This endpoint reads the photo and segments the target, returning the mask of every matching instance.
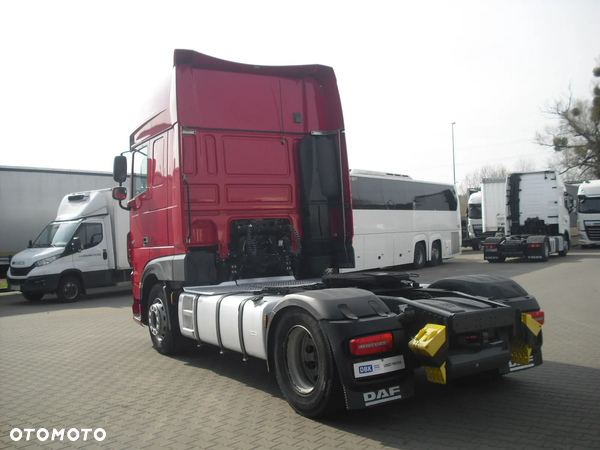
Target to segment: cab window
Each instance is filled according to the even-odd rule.
[[[147,151],[147,147],[143,147],[138,151],[134,152],[133,157],[133,169],[132,192],[132,198],[146,191],[147,187],[147,176],[148,166]]]
[[[91,248],[97,246],[103,239],[103,234],[102,225],[99,223],[83,223],[78,229],[73,237],[79,238],[83,249]]]

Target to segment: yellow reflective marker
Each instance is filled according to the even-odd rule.
[[[440,368],[435,367],[425,366],[426,374],[429,381],[434,383],[446,385],[446,376],[445,361]]]

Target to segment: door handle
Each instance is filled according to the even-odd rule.
[[[149,238],[147,237],[143,237],[143,244],[144,246],[148,246],[149,244]]]
[[[107,255],[107,250],[105,249],[103,249],[103,259],[106,260],[107,260],[108,256]]]

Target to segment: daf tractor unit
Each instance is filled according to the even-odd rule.
[[[524,257],[530,261],[547,261],[551,254],[566,255],[570,248],[570,213],[574,208],[572,196],[568,194],[560,175],[553,170],[509,174],[504,182],[502,192],[493,196],[499,207],[495,210],[504,209],[504,214],[494,211],[488,216],[486,209],[489,204],[484,188],[484,231],[487,232],[494,227],[495,235],[484,240],[484,259],[492,263],[504,262],[508,257]],[[486,224],[488,220],[493,223],[493,227]]]
[[[582,248],[589,248],[593,246],[600,246],[600,180],[590,180],[584,182],[579,186],[577,195],[578,199],[578,208],[577,206],[578,217],[577,221],[579,234],[579,243]]]
[[[15,255],[11,260],[7,278],[9,289],[20,291],[25,299],[38,302],[44,295],[55,293],[61,301],[75,301],[90,288],[112,286],[122,282],[129,283],[131,271],[127,256],[126,236],[129,230],[128,214],[119,207],[112,198],[112,189],[102,189],[68,194],[64,197],[59,206],[55,220],[47,225],[35,241],[30,241],[28,248]]]
[[[323,65],[265,66],[229,62],[189,50],[175,50],[170,81],[150,99],[149,114],[131,134],[129,151],[115,158],[113,198],[129,211],[130,227],[126,246],[133,266],[133,319],[148,328],[152,344],[159,353],[171,354],[189,346],[213,346],[251,358],[262,359],[275,374],[284,399],[300,414],[313,418],[345,409],[368,408],[404,399],[415,394],[414,371],[424,367],[430,381],[444,384],[449,380],[481,373],[509,373],[541,365],[543,314],[535,298],[511,279],[489,276],[464,276],[440,280],[425,288],[403,273],[375,271],[337,273],[354,266],[352,198],[342,109],[334,69]],[[130,166],[131,182],[123,186]]]

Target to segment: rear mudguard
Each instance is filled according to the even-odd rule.
[[[272,355],[273,335],[279,318],[291,308],[300,308],[306,310],[317,320],[331,347],[341,383],[344,390],[347,409],[358,409],[407,398],[414,395],[413,367],[405,354],[408,350],[408,339],[401,321],[402,316],[390,311],[384,302],[371,292],[362,289],[350,288],[333,288],[324,290],[308,291],[287,295],[274,309],[268,317],[267,344],[267,355]],[[352,356],[349,352],[349,341],[354,338],[387,332],[392,333],[394,345],[393,351],[378,355]],[[272,365],[271,356],[268,365]]]

